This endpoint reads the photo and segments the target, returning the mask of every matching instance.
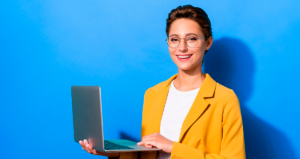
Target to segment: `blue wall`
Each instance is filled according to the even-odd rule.
[[[212,22],[214,41],[212,48],[205,57],[204,70],[220,83],[235,90],[240,100],[244,124],[247,159],[293,159],[300,158],[299,116],[300,106],[298,100],[300,86],[299,82],[300,54],[299,48],[300,22],[300,1],[293,0],[275,1],[262,0],[248,1],[229,0],[225,1],[168,0],[126,1],[89,1],[69,0],[62,1],[12,0],[0,2],[0,78],[0,131],[1,141],[0,152],[1,158],[42,158],[46,159],[61,158],[99,158],[83,151],[73,140],[72,115],[70,85],[101,85],[103,94],[105,138],[124,138],[140,140],[141,116],[144,90],[168,78],[177,72],[177,68],[170,59],[165,41],[165,21],[170,10],[180,5],[191,4],[203,8],[208,14]]]

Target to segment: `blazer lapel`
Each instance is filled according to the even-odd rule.
[[[154,93],[152,93],[154,101],[150,104],[154,107],[150,110],[152,117],[151,127],[150,131],[145,134],[146,135],[152,134],[156,132],[160,133],[160,126],[163,113],[169,90],[171,82],[177,75],[178,74],[174,75],[166,81],[162,87]]]
[[[207,108],[208,108],[209,104],[204,98],[213,97],[216,85],[216,83],[208,74],[204,74],[206,75],[206,77],[192,105],[182,125],[182,126],[179,139],[178,142],[182,142],[181,141],[184,135],[187,131],[193,124],[204,112]]]
[[[155,132],[160,132],[160,125],[163,113],[164,108],[168,93],[169,89],[167,88],[163,89],[161,89],[159,93],[158,92],[157,97],[154,103],[153,104],[156,108],[152,118],[153,120],[152,125],[152,129],[150,130],[152,130],[151,134]]]

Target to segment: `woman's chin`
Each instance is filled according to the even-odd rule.
[[[178,69],[178,70],[185,71],[185,72],[188,71],[197,71],[198,69],[199,68],[200,68],[199,70],[201,71],[201,69],[202,68],[197,66],[199,65],[193,65],[195,66],[191,65],[177,65]]]
[[[179,70],[184,71],[189,71],[193,69],[192,67],[178,67]]]

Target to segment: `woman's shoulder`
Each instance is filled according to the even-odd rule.
[[[227,101],[234,98],[238,100],[238,98],[235,92],[233,92],[235,91],[217,82],[216,84],[215,93],[215,98],[219,99],[219,100],[221,99],[225,101]]]
[[[155,85],[147,89],[146,92],[147,93],[155,92],[160,90],[169,86],[169,85],[172,81],[177,75],[177,74],[174,75],[170,77],[170,78]]]
[[[148,88],[146,92],[154,92],[161,89],[162,88],[166,85],[166,81],[162,81],[164,82],[161,82],[149,88]]]
[[[233,90],[221,84],[216,81],[207,73],[206,72],[206,77],[200,88],[200,91],[203,97],[208,99],[211,101],[219,101],[226,100],[233,97],[237,97],[236,96]]]

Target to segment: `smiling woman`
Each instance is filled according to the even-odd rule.
[[[213,42],[210,20],[205,12],[200,8],[187,5],[181,6],[171,11],[167,20],[166,32],[168,37],[166,40],[169,47],[169,52],[171,58],[178,68],[178,73],[167,80],[156,85],[150,88],[145,92],[142,119],[142,128],[141,132],[142,140],[137,144],[149,147],[156,147],[162,150],[158,152],[145,152],[139,153],[135,152],[110,154],[101,153],[91,148],[87,142],[81,142],[82,147],[90,153],[123,159],[135,159],[139,158],[146,159],[213,159],[245,159],[245,149],[242,118],[238,98],[232,90],[223,86],[212,79],[209,74],[202,73],[202,66],[204,54],[208,51]]]
[[[169,46],[169,52],[171,57],[173,61],[177,66],[179,71],[197,72],[201,71],[202,60],[205,53],[211,46],[213,40],[211,36],[205,40],[205,36],[199,24],[193,20],[185,18],[174,20],[170,28],[169,36],[167,41]],[[184,42],[181,42],[180,38],[184,40]]]

